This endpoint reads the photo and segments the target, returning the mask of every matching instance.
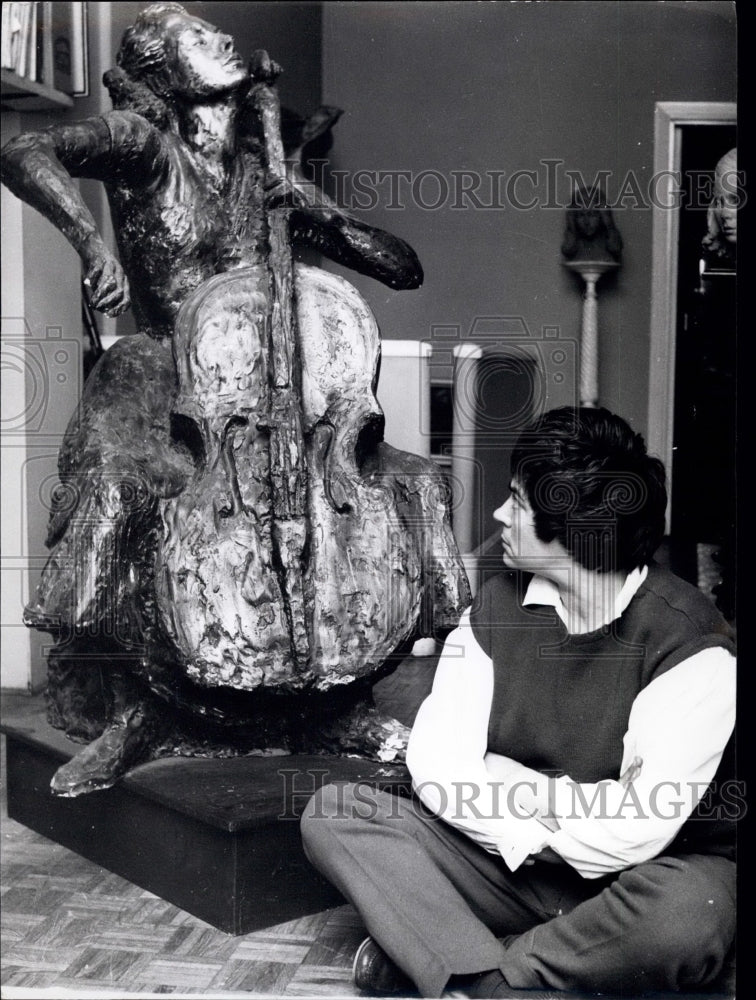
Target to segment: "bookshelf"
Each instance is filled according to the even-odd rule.
[[[3,2],[2,7],[2,23],[1,96],[3,109],[22,112],[31,111],[60,110],[73,107],[73,98],[88,94],[88,46],[86,4],[79,2],[32,2],[10,3]]]
[[[10,69],[1,69],[0,74],[0,90],[3,109],[18,111],[34,111],[71,108],[75,104],[72,97],[44,83],[27,79],[20,76]]]

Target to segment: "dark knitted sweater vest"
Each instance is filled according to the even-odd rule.
[[[494,687],[488,734],[488,749],[510,757],[541,772],[557,775],[566,774],[579,783],[618,778],[630,711],[637,694],[653,680],[701,650],[719,645],[734,652],[732,632],[711,601],[695,588],[652,563],[647,577],[620,618],[598,631],[571,636],[553,607],[521,604],[532,576],[508,571],[488,580],[479,592],[470,615],[475,638],[493,662]],[[694,813],[678,838],[711,841],[731,837],[731,822],[704,823]],[[722,759],[713,790],[734,776],[731,744]],[[703,806],[722,820],[723,809],[708,797]],[[731,811],[723,813],[725,821],[734,818]]]

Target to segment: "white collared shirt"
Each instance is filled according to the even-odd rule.
[[[448,636],[436,673],[432,691],[420,708],[410,737],[407,760],[416,793],[426,806],[494,854],[499,852],[511,870],[516,870],[527,858],[548,846],[586,878],[600,877],[656,856],[670,844],[711,783],[735,724],[735,658],[725,648],[710,648],[693,655],[649,683],[634,699],[623,743],[622,775],[636,758],[642,761],[641,771],[629,790],[615,780],[577,784],[568,775],[551,781],[549,792],[560,829],[552,832],[522,806],[518,794],[508,795],[486,762],[488,726],[494,687],[493,662],[476,641],[467,609],[457,629]],[[534,575],[522,603],[553,606],[566,625],[568,617],[555,583]],[[649,572],[645,566],[629,573],[607,623],[622,615]]]
[[[569,624],[567,611],[562,601],[558,586],[552,580],[534,574],[523,599],[523,605],[533,605],[550,606],[554,608],[565,626],[569,628]],[[625,610],[648,575],[648,566],[643,566],[633,570],[628,574],[622,587],[614,603],[613,610],[607,614],[604,620],[598,623],[595,627],[599,628],[610,623],[620,617]]]

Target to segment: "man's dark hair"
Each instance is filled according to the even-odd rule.
[[[667,498],[663,462],[648,455],[642,435],[634,433],[625,421],[604,408],[581,408],[563,407],[546,412],[523,432],[512,455],[512,475],[524,490],[534,514],[534,527],[539,540],[549,542],[556,538],[580,564],[591,570],[627,572],[650,561],[663,536]]]

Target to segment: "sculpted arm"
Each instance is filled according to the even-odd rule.
[[[319,188],[305,179],[297,167],[289,164],[288,178],[297,193],[298,208],[292,213],[292,235],[294,239],[319,251],[338,263],[374,278],[397,290],[413,289],[421,285],[424,277],[422,267],[414,250],[405,241],[382,230],[368,225],[347,214]]]
[[[268,207],[273,208],[280,202],[290,207],[290,234],[293,241],[316,249],[338,263],[374,278],[395,289],[412,289],[421,286],[424,276],[419,260],[413,249],[404,241],[384,231],[356,220],[345,212],[316,185],[308,181],[302,171],[300,161],[303,145],[290,157],[284,158],[280,132],[280,114],[277,98],[269,87],[282,70],[263,50],[257,50],[250,63],[250,73],[255,83],[252,88],[250,105],[255,107],[262,126],[268,170]],[[324,124],[335,119],[331,113],[313,117],[303,130],[302,140],[317,134]],[[323,107],[320,112],[334,111]]]
[[[105,244],[73,178],[80,177],[103,179],[112,170],[114,156],[110,130],[104,118],[95,118],[76,123],[22,134],[8,142],[1,152],[0,163],[2,180],[15,195],[39,211],[63,234],[82,259],[86,282],[90,285],[92,306],[111,315],[119,315],[129,307],[128,282],[119,263]]]

